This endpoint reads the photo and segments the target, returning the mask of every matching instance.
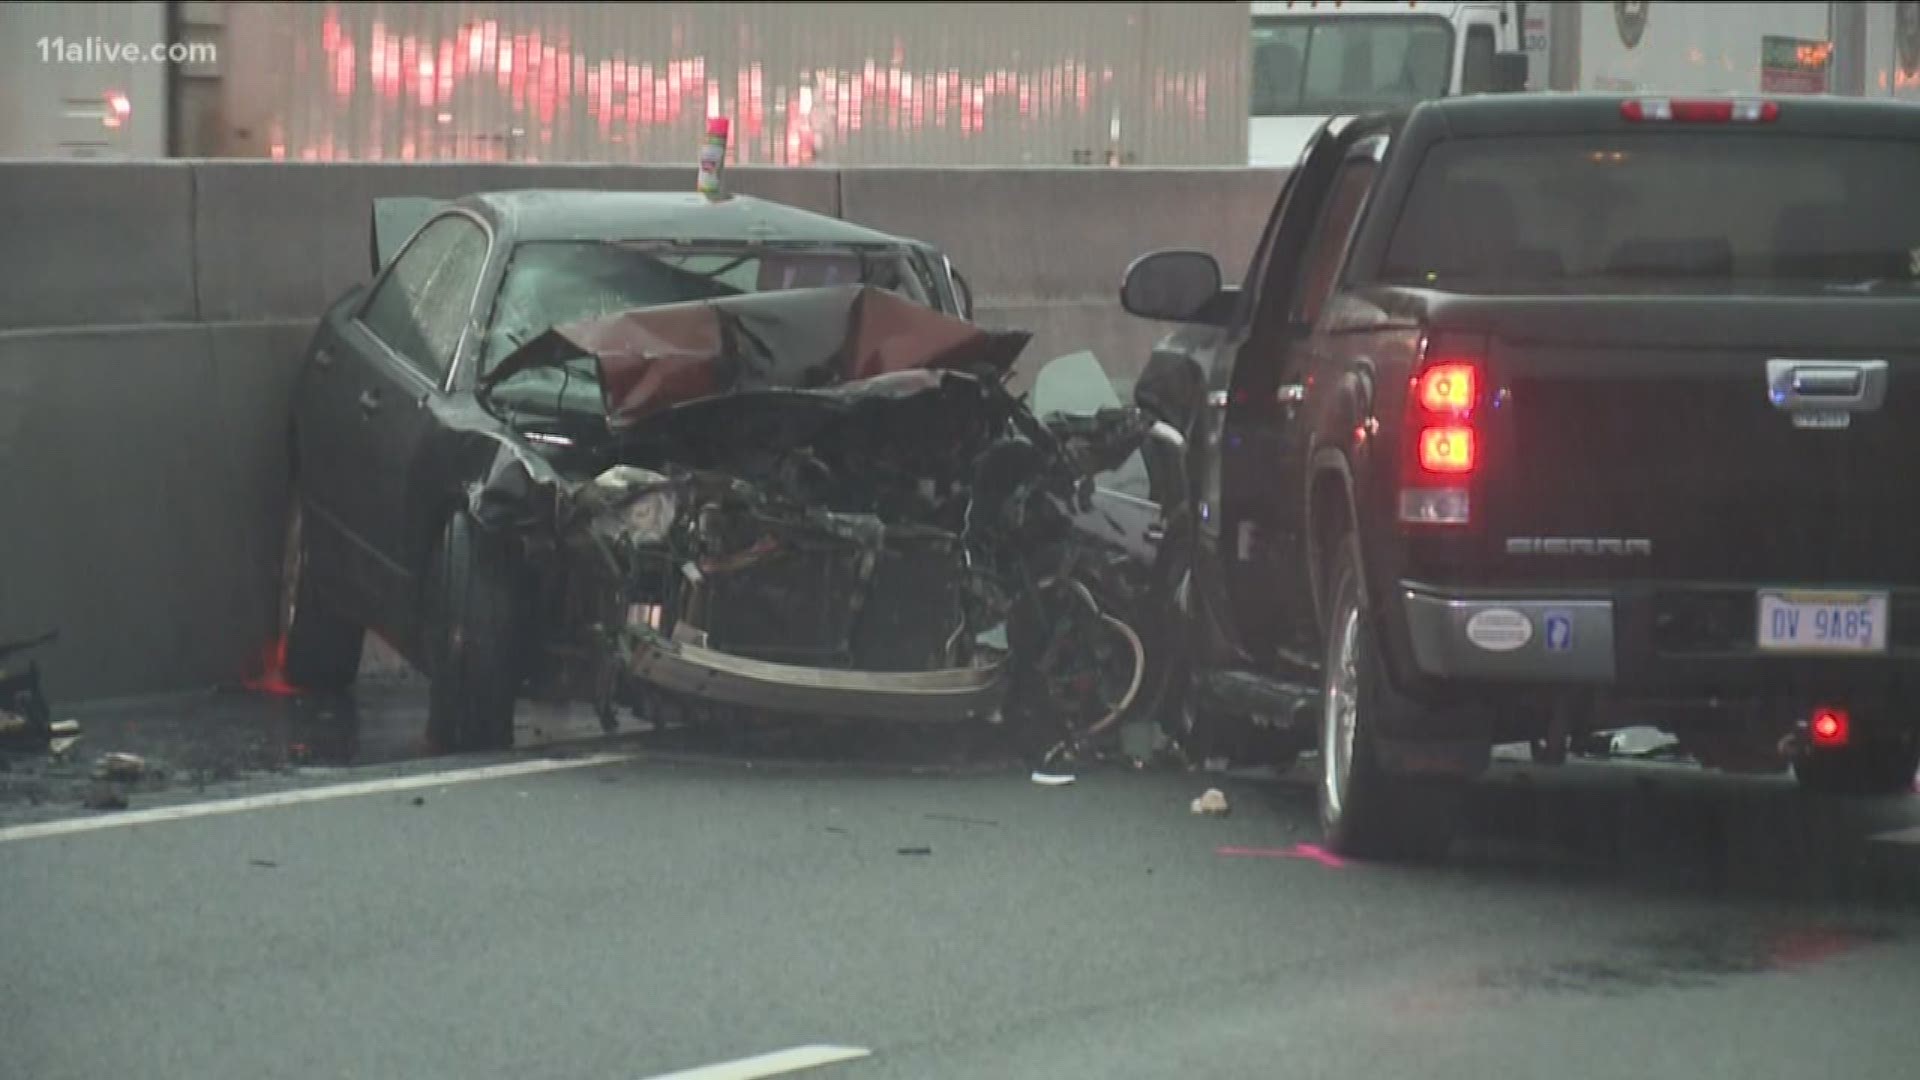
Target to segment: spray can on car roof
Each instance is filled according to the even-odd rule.
[[[724,167],[730,128],[730,121],[724,117],[712,117],[707,122],[705,135],[698,157],[698,174],[696,190],[712,201],[726,198],[722,174]]]

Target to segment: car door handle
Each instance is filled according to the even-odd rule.
[[[332,352],[326,348],[322,347],[315,351],[313,359],[316,366],[323,369],[331,368],[335,362],[335,358]]]
[[[1144,533],[1146,541],[1157,544],[1163,541],[1166,535],[1166,523],[1157,521],[1148,525]]]
[[[358,403],[363,414],[370,415],[377,411],[379,407],[379,397],[376,391],[368,388],[359,396]]]

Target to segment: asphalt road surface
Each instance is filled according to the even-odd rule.
[[[1311,788],[1303,777],[1251,779],[1157,770],[1089,769],[1070,787],[1040,788],[1019,770],[771,753],[716,753],[619,736],[551,744],[493,758],[399,761],[156,792],[119,815],[47,806],[0,829],[5,932],[0,934],[0,1076],[45,1080],[168,1077],[572,1078],[739,1077],[840,1056],[805,1077],[1688,1077],[1915,1077],[1920,1063],[1920,849],[1909,842],[1917,799],[1846,805],[1805,799],[1787,783],[1713,777],[1674,767],[1576,764],[1555,772],[1505,765],[1480,790],[1454,858],[1437,868],[1340,863],[1315,849]],[[1187,803],[1211,785],[1226,791],[1230,817],[1194,817]],[[761,1067],[699,1068],[787,1051]]]

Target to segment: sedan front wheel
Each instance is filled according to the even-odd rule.
[[[512,747],[514,712],[524,668],[519,632],[523,590],[518,562],[504,545],[480,532],[463,512],[449,519],[426,580],[426,655],[430,680],[428,735],[436,748],[448,751],[505,750]]]

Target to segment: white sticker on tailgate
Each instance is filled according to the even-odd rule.
[[[1888,631],[1888,596],[1885,592],[1793,591],[1763,591],[1759,592],[1757,642],[1761,650],[1786,652],[1875,654],[1886,652]]]

